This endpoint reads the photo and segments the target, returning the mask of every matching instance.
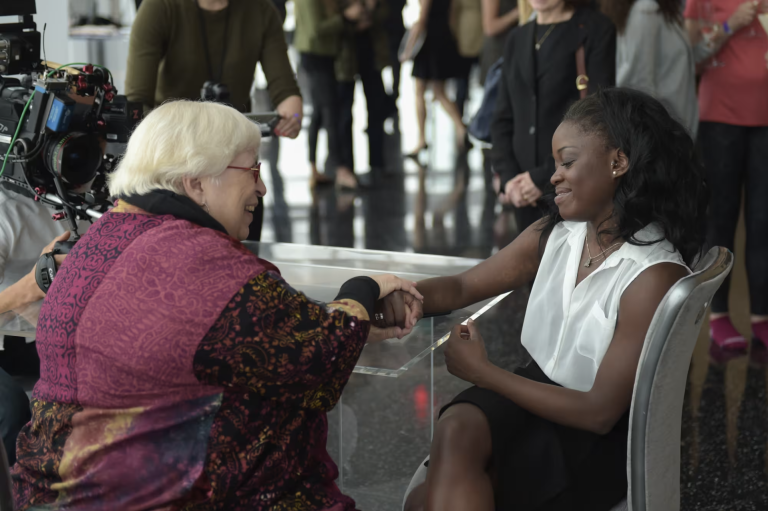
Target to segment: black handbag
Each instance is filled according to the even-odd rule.
[[[503,58],[499,58],[489,69],[486,76],[484,87],[484,96],[480,107],[473,117],[469,127],[469,132],[472,137],[476,139],[487,143],[491,143],[491,124],[493,119],[498,91],[501,84]]]

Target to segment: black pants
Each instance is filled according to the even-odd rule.
[[[16,441],[18,435],[22,427],[30,420],[31,416],[29,402],[26,394],[21,386],[11,377],[4,370],[0,369],[0,404],[0,435],[11,466],[15,463]]]
[[[316,163],[316,154],[318,133],[321,126],[325,128],[328,140],[328,153],[330,162],[337,164],[341,161],[340,116],[339,100],[337,94],[338,85],[336,80],[334,64],[335,58],[307,53],[301,53],[301,64],[307,75],[310,87],[313,110],[309,132],[309,158],[311,163]]]
[[[768,315],[768,198],[768,127],[744,127],[720,123],[702,122],[699,129],[699,140],[710,189],[712,193],[708,223],[708,242],[710,246],[723,246],[733,251],[735,233],[740,212],[742,191],[745,197],[746,251],[745,255],[752,315]],[[727,278],[714,297],[711,310],[716,313],[728,312],[729,279]]]
[[[364,88],[368,112],[369,164],[372,169],[383,168],[384,164],[384,123],[386,115],[387,97],[380,72],[376,67],[376,61],[372,42],[369,32],[364,32],[355,36],[356,40],[357,62],[359,76]],[[355,81],[339,83],[339,97],[341,104],[341,145],[342,163],[352,169],[354,168],[353,143],[353,114],[352,110],[354,99]]]
[[[317,144],[320,130],[322,126],[323,120],[322,110],[313,106],[313,110],[310,119],[310,124],[308,128],[309,159],[309,163],[316,164],[317,162]]]
[[[468,61],[465,65],[466,73],[465,75],[455,80],[456,86],[456,105],[460,115],[463,119],[464,116],[466,104],[469,98],[469,88],[470,76],[472,68],[478,61],[477,57],[471,59],[467,59]]]
[[[12,466],[15,461],[15,446],[17,437],[22,427],[31,419],[30,404],[22,386],[13,379],[11,375],[33,378],[39,378],[40,368],[40,363],[35,343],[27,343],[25,338],[5,336],[4,345],[4,350],[0,351],[0,436]]]
[[[402,25],[390,28],[388,31],[388,42],[393,78],[391,99],[395,102],[399,97],[399,91],[401,79],[401,64],[399,58],[399,49],[402,38],[404,37],[405,29]]]
[[[541,219],[544,214],[542,210],[537,204],[533,206],[527,206],[520,208],[515,208],[514,212],[518,230],[518,233],[521,233],[537,221]]]

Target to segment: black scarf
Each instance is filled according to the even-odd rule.
[[[171,215],[191,222],[204,227],[213,229],[229,235],[224,227],[200,206],[188,197],[166,190],[154,190],[142,195],[119,196],[120,199],[149,213],[157,215]]]

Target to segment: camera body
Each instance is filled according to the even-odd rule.
[[[201,99],[205,101],[209,101],[221,103],[229,105],[230,103],[230,92],[227,85],[209,80],[205,82],[201,90]]]
[[[109,207],[106,176],[114,167],[125,149],[131,131],[141,118],[142,106],[118,95],[109,72],[96,66],[86,65],[79,69],[68,68],[49,72],[40,59],[40,36],[30,12],[3,13],[20,14],[19,23],[0,25],[0,71],[0,94],[0,185],[42,202],[54,209],[52,215],[55,220],[67,219],[73,240],[78,240],[77,220],[97,217]]]

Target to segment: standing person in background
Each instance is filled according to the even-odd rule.
[[[401,63],[399,59],[399,47],[405,33],[403,17],[403,10],[406,4],[406,0],[388,0],[389,14],[384,25],[387,34],[390,59],[393,80],[392,85],[392,92],[390,96],[390,100],[388,117],[398,116],[397,100],[399,99],[401,78]]]
[[[355,3],[360,3],[363,7],[364,13],[357,24],[350,25],[342,38],[341,50],[336,62],[336,75],[339,82],[339,97],[341,104],[341,141],[342,165],[354,171],[353,134],[353,106],[356,81],[358,77],[362,83],[366,99],[368,114],[369,163],[372,178],[384,170],[384,123],[387,113],[387,96],[384,88],[381,72],[389,63],[389,52],[386,33],[383,24],[389,14],[385,0],[352,0],[347,3],[347,9]],[[358,181],[340,182],[337,176],[337,188],[355,190]]]
[[[614,23],[617,29],[616,86],[641,90],[657,98],[688,130],[695,140],[698,128],[698,102],[696,94],[695,62],[691,45],[684,27],[679,0],[601,0],[601,9]]]
[[[467,130],[456,104],[447,97],[445,90],[445,80],[464,77],[466,73],[464,67],[468,63],[459,55],[456,42],[450,28],[451,0],[420,0],[421,9],[418,21],[411,29],[406,48],[405,55],[410,55],[419,37],[426,34],[423,46],[414,58],[413,73],[416,85],[416,106],[419,137],[416,147],[405,156],[416,159],[420,152],[428,148],[425,135],[426,123],[426,111],[425,94],[428,86],[432,89],[433,95],[453,121],[457,146],[463,149],[468,145]]]
[[[481,6],[483,32],[485,36],[480,57],[480,84],[484,86],[488,72],[492,65],[502,58],[505,44],[510,32],[519,22],[518,0],[482,0],[482,8]],[[484,173],[486,182],[486,189],[490,194],[493,190],[491,185],[492,177],[492,158],[490,149],[482,148]]]
[[[581,97],[577,86],[577,50],[583,46],[589,93],[615,84],[615,64],[616,34],[614,26],[606,16],[592,8],[588,0],[530,0],[536,19],[510,34],[505,50],[501,81],[491,130],[494,172],[498,175],[496,189],[502,204],[514,204],[518,231],[522,232],[543,215],[537,204],[555,169],[550,141],[567,108]]]
[[[364,13],[362,4],[355,2],[345,9],[342,14],[337,0],[295,0],[296,31],[294,45],[301,55],[301,64],[309,79],[313,111],[309,137],[309,156],[311,168],[311,187],[332,181],[331,179],[318,171],[316,162],[317,136],[321,124],[325,128],[327,135],[329,160],[338,166],[336,172],[336,180],[341,186],[354,187],[356,182],[350,167],[342,164],[340,104],[338,94],[338,85],[335,73],[335,61],[340,51],[342,34],[347,24],[354,24],[360,21]]]
[[[456,80],[456,105],[460,115],[463,119],[466,102],[469,97],[469,80],[472,67],[478,62],[483,45],[484,34],[483,29],[481,7],[481,0],[452,0],[451,7],[451,27],[456,39],[458,52],[466,62],[459,64],[465,74]]]
[[[131,31],[125,87],[129,100],[142,102],[146,112],[170,99],[200,99],[202,86],[209,81],[227,86],[230,97],[221,99],[243,113],[250,111],[250,91],[257,63],[261,63],[267,80],[270,97],[282,119],[275,128],[276,135],[296,138],[301,128],[302,100],[288,57],[281,19],[271,0],[143,0]],[[264,209],[261,200],[251,225],[250,240],[260,240]]]
[[[517,0],[482,0],[482,25],[485,38],[480,58],[480,83],[484,84],[487,73],[490,67],[502,57],[506,41],[509,34],[519,21],[519,12]]]
[[[752,328],[754,336],[768,346],[768,227],[768,167],[768,67],[764,64],[768,47],[768,37],[756,19],[758,13],[768,11],[768,4],[754,1],[726,0],[711,0],[711,17],[704,22],[707,1],[689,0],[684,15],[692,45],[701,47],[704,30],[713,35],[708,41],[709,53],[715,56],[719,64],[704,65],[699,90],[700,123],[699,140],[712,195],[709,216],[708,244],[733,249],[743,192],[746,233],[746,267],[749,286]],[[738,351],[747,350],[746,340],[735,328],[730,319],[728,301],[730,282],[728,278],[714,296],[710,320],[712,340],[718,347]]]

